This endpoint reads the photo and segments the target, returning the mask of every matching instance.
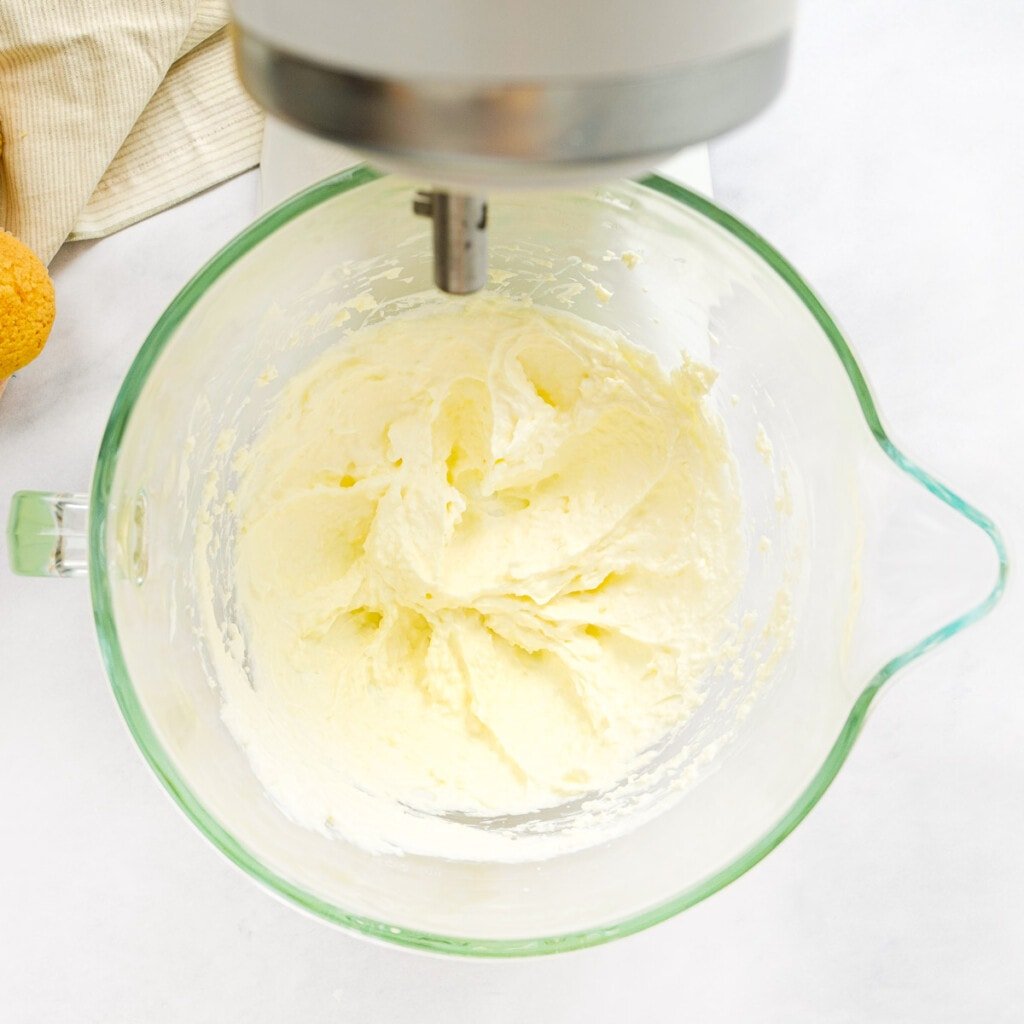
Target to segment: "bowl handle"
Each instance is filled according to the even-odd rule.
[[[88,575],[87,548],[88,497],[80,494],[21,491],[13,495],[7,529],[9,562],[14,573],[26,576],[74,577]]]

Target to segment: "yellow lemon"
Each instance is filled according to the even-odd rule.
[[[41,351],[49,335],[55,316],[55,301],[53,284],[44,265],[30,249],[8,232],[0,230],[0,383],[32,361]]]

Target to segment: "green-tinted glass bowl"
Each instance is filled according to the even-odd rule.
[[[588,947],[644,929],[701,901],[744,873],[781,842],[818,801],[846,758],[876,696],[895,671],[984,616],[1000,598],[1008,569],[1004,546],[993,522],[905,457],[888,439],[857,361],[833,320],[794,268],[752,230],[698,195],[656,176],[572,196],[509,197],[492,204],[494,265],[511,271],[502,288],[545,298],[544,283],[514,244],[523,239],[570,267],[559,280],[600,278],[614,295],[608,304],[581,299],[577,312],[613,324],[658,351],[696,346],[720,371],[721,413],[737,446],[745,498],[780,554],[774,577],[791,574],[797,640],[725,751],[662,816],[596,851],[523,866],[477,865],[372,856],[294,825],[265,797],[218,720],[216,693],[207,686],[187,619],[182,577],[191,571],[197,487],[181,481],[186,447],[212,442],[226,422],[254,431],[235,414],[267,359],[291,360],[281,378],[341,336],[314,333],[286,355],[280,338],[290,320],[307,313],[313,266],[398,254],[413,281],[397,286],[411,293],[429,286],[429,238],[408,213],[405,186],[358,167],[304,191],[253,224],[214,257],[176,297],[150,333],[119,392],[102,442],[90,500],[89,573],[99,641],[117,700],[141,752],[185,814],[233,862],[278,895],[316,915],[366,936],[424,950],[487,957],[525,956]],[[742,448],[754,424],[763,424],[775,446],[774,482],[759,476],[752,443]],[[783,469],[795,512],[781,527],[767,503]],[[636,271],[601,256],[630,248],[643,257]]]

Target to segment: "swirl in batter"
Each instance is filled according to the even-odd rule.
[[[684,721],[701,700],[701,682],[713,665],[740,582],[740,505],[729,447],[707,400],[714,373],[688,360],[666,373],[654,356],[579,318],[491,296],[426,308],[355,332],[286,387],[253,451],[239,491],[238,593],[254,685],[230,685],[225,693],[225,719],[249,752],[258,773],[287,811],[308,824],[342,823],[350,790],[424,811],[495,815],[529,813],[611,785],[644,765],[645,753]]]

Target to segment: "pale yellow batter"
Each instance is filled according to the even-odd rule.
[[[700,679],[715,658],[740,581],[740,509],[728,445],[705,399],[714,374],[691,361],[666,374],[651,355],[575,317],[491,296],[445,303],[356,332],[287,386],[250,458],[239,492],[238,595],[255,685],[227,685],[225,717],[278,801],[300,821],[344,829],[352,791],[423,810],[502,815],[534,811],[613,784],[642,765],[645,753],[686,718],[701,699]]]

